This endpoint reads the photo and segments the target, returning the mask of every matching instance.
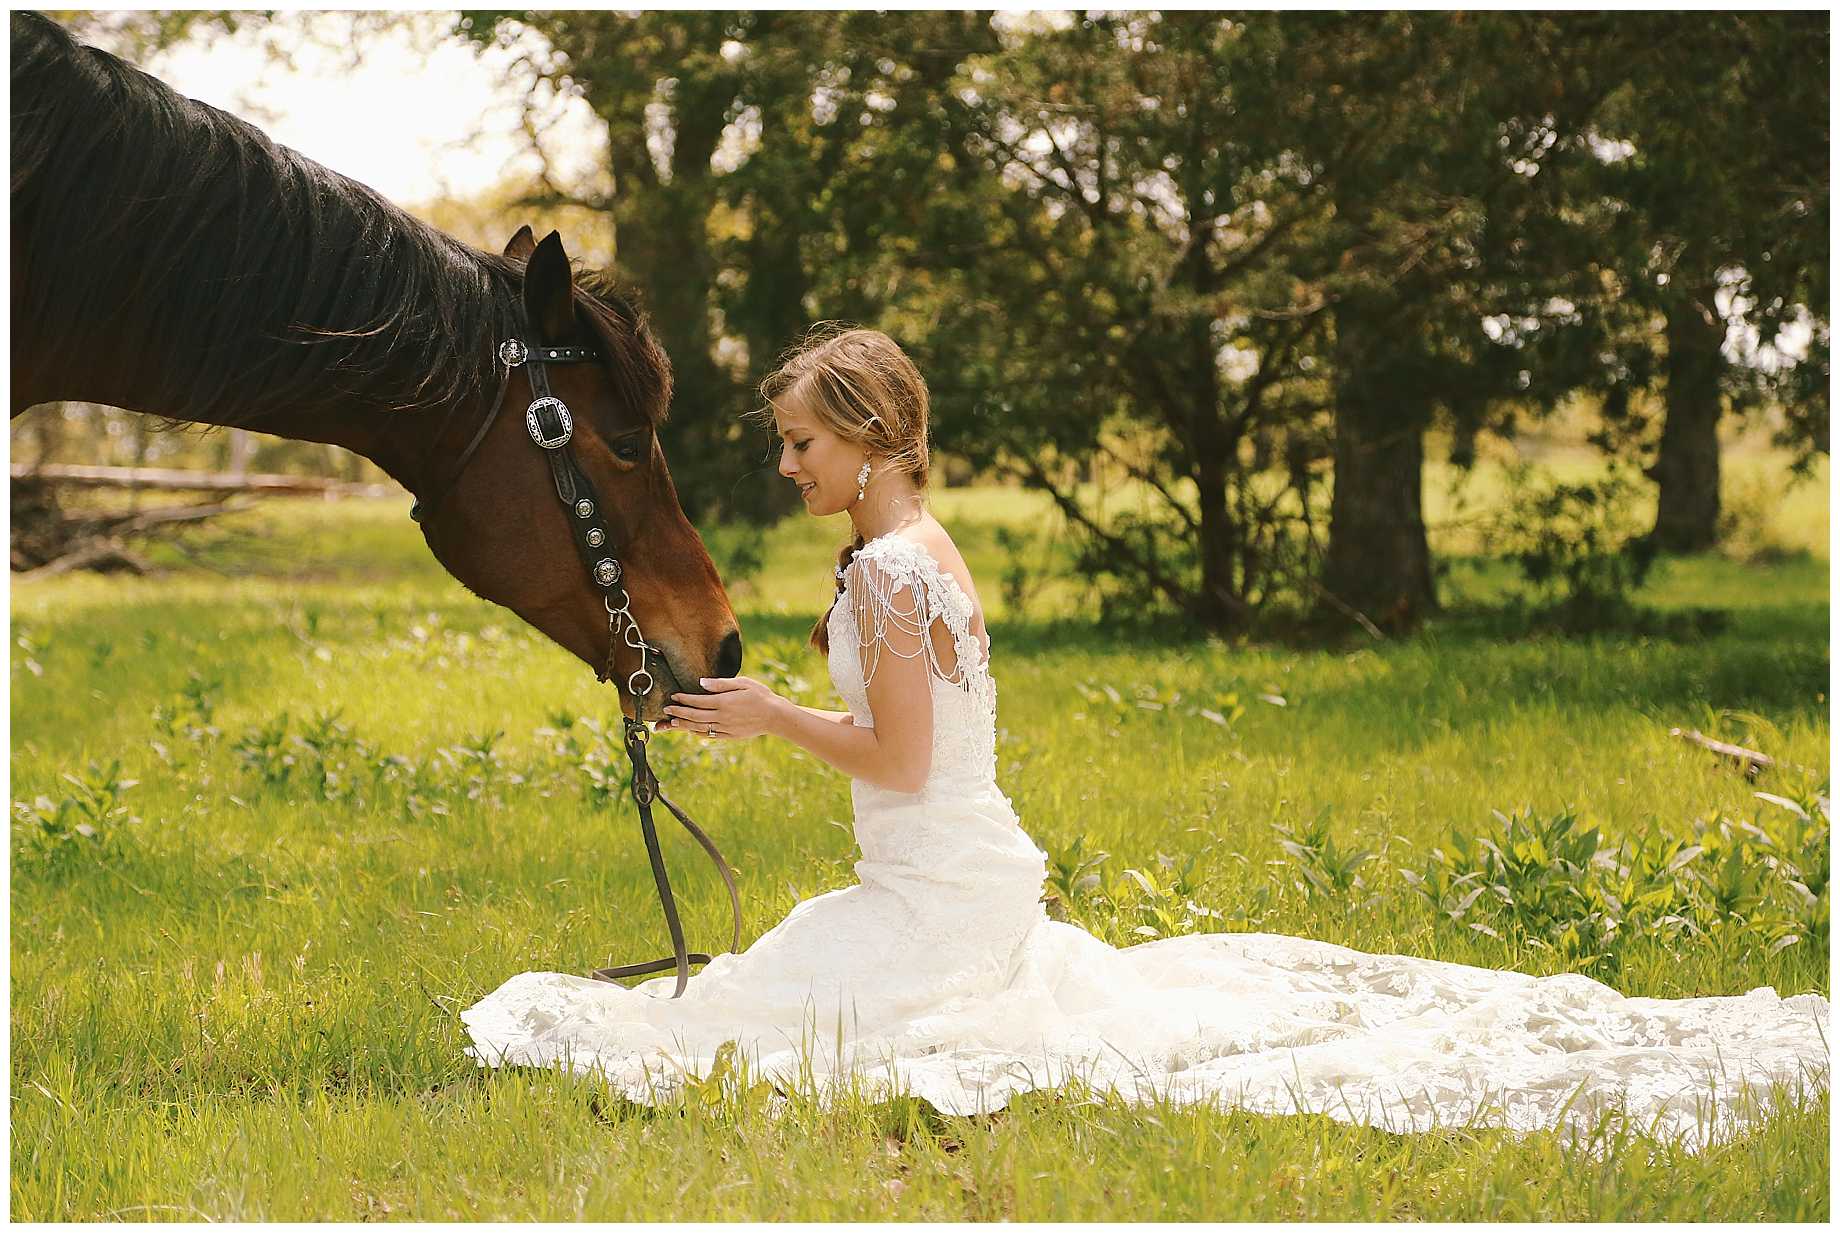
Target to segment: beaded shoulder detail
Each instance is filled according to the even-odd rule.
[[[891,534],[871,540],[858,550],[843,573],[845,588],[842,599],[851,608],[862,658],[864,684],[871,680],[884,650],[899,655],[888,643],[890,629],[918,640],[919,649],[904,656],[923,655],[934,678],[955,685],[965,685],[973,675],[988,672],[987,651],[970,629],[974,605],[958,581],[920,542]],[[943,622],[954,651],[950,665],[943,663],[929,631],[935,621]]]

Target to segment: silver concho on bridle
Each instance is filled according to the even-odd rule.
[[[540,447],[546,450],[557,449],[568,443],[572,436],[572,418],[566,405],[558,398],[550,396],[537,399],[531,403],[526,412],[527,429],[533,441]],[[552,436],[545,433],[540,413],[547,410],[552,413],[559,427],[557,434]]]

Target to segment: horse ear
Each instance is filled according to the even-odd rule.
[[[509,240],[504,249],[505,256],[528,261],[536,246],[533,232],[529,225],[520,226],[516,234]]]
[[[542,341],[561,343],[573,335],[574,327],[572,273],[559,233],[553,231],[534,247],[527,264],[523,295],[526,316],[541,332]]]

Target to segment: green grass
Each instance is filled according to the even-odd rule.
[[[16,822],[12,872],[12,1216],[21,1219],[634,1219],[1826,1219],[1828,1097],[1781,1109],[1735,1143],[1695,1157],[1634,1138],[1588,1156],[1545,1136],[1476,1130],[1403,1137],[1314,1117],[1269,1117],[1027,1097],[996,1118],[940,1118],[910,1102],[768,1109],[743,1099],[650,1112],[550,1074],[476,1072],[454,1013],[518,970],[577,970],[667,949],[629,807],[595,808],[583,790],[610,755],[579,717],[611,717],[610,697],[575,662],[441,574],[396,503],[271,502],[155,579],[66,578],[13,586],[12,799],[80,797],[65,776],[119,760],[123,809],[94,838],[30,845]],[[1808,791],[1826,774],[1829,737],[1825,496],[1775,507],[1767,537],[1811,552],[1668,563],[1644,598],[1661,606],[1729,609],[1728,628],[1692,643],[1623,636],[1491,641],[1460,610],[1501,590],[1500,571],[1466,564],[1445,581],[1460,615],[1410,639],[1316,651],[1104,631],[1077,617],[1078,589],[1050,590],[1020,614],[1002,604],[997,527],[1045,525],[1028,493],[943,491],[935,506],[964,546],[991,617],[1000,692],[1000,778],[1032,835],[1054,856],[1083,838],[1120,868],[1194,856],[1203,900],[1229,928],[1304,934],[1354,946],[1548,973],[1567,966],[1556,954],[1443,924],[1400,876],[1453,830],[1488,833],[1493,809],[1575,810],[1615,838],[1722,817],[1773,825],[1784,814],[1752,793]],[[852,881],[847,783],[789,746],[660,740],[663,778],[738,864],[751,940],[802,896]],[[762,572],[735,592],[754,675],[811,704],[832,696],[804,635],[823,602],[839,528],[797,519],[770,533]],[[1827,991],[1827,955],[1806,941],[1772,952],[1737,929],[1628,943],[1610,982],[1652,996]],[[1376,851],[1357,894],[1309,893],[1274,832],[1325,812],[1336,843]],[[1755,741],[1817,774],[1748,782],[1667,733],[1676,724]],[[726,899],[691,844],[668,840],[694,945],[720,942]],[[336,714],[288,766],[247,739],[286,714],[291,735]],[[1096,901],[1073,904],[1073,918],[1113,936],[1122,918]]]

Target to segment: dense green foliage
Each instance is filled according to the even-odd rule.
[[[528,89],[578,95],[606,129],[608,164],[579,185],[549,175],[488,193],[502,233],[565,208],[641,292],[677,372],[676,412],[661,435],[691,517],[768,525],[793,499],[773,477],[769,442],[741,421],[765,372],[815,319],[846,319],[886,329],[912,352],[929,381],[948,475],[1005,476],[1051,496],[1080,547],[1067,561],[1135,613],[1150,606],[1217,633],[1314,608],[1338,624],[1409,628],[1442,600],[1424,512],[1428,433],[1466,464],[1484,443],[1581,404],[1601,446],[1655,483],[1655,546],[1697,552],[1723,534],[1720,423],[1761,421],[1805,463],[1827,450],[1827,14],[1731,12],[1688,27],[1669,13],[1095,13],[635,11],[465,11],[452,20],[455,38],[544,49],[525,58]],[[79,29],[136,53],[250,17],[68,15]],[[1144,503],[1079,500],[1093,486],[1143,492]],[[57,443],[44,418],[27,431],[34,454]],[[1799,364],[1774,350],[1800,331],[1807,351]]]
[[[12,1212],[18,1218],[1050,1218],[1825,1219],[1828,1097],[1786,1108],[1738,1143],[1695,1157],[1614,1135],[1592,1155],[1488,1130],[1399,1137],[1311,1116],[1276,1118],[1030,1097],[996,1118],[940,1118],[911,1103],[775,1106],[735,1075],[665,1111],[635,1110],[548,1074],[479,1074],[461,1054],[456,1011],[518,970],[581,970],[664,945],[608,726],[609,700],[580,665],[440,574],[395,503],[274,502],[192,549],[201,561],[160,579],[64,578],[16,585],[12,599]],[[1827,562],[1800,551],[1751,564],[1714,558],[1659,564],[1644,597],[1662,611],[1718,604],[1730,625],[1690,642],[1631,636],[1498,638],[1493,616],[1458,614],[1417,635],[1346,650],[1299,650],[1145,630],[1127,641],[1080,616],[1080,592],[1046,585],[1013,611],[998,584],[1012,542],[1042,552],[1052,515],[1032,493],[944,492],[937,509],[967,554],[991,617],[1000,693],[999,779],[1053,862],[1050,909],[1119,943],[1195,930],[1263,930],[1529,972],[1586,971],[1627,992],[1662,996],[1827,990],[1825,839],[1803,811],[1827,789]],[[664,779],[739,864],[750,940],[803,897],[852,881],[847,784],[789,746],[678,736],[659,739]],[[774,528],[760,570],[734,584],[753,676],[814,705],[831,694],[803,635],[821,602],[836,528],[800,519]],[[689,844],[670,839],[692,939],[715,943],[724,929],[722,889]],[[1792,767],[1752,782],[1667,733],[1676,724],[1762,747]],[[1774,507],[1759,539],[1817,544],[1804,506]],[[1480,561],[1446,586],[1492,603],[1513,572]]]
[[[1153,604],[1215,631],[1247,628],[1274,601],[1406,627],[1438,605],[1419,488],[1427,429],[1447,428],[1465,459],[1478,433],[1510,430],[1581,392],[1606,408],[1605,444],[1650,468],[1661,489],[1656,538],[1671,551],[1710,547],[1719,521],[1718,419],[1772,400],[1784,437],[1807,455],[1825,448],[1825,125],[1824,17],[1730,14],[1712,35],[1688,37],[1668,15],[1484,13],[1338,14],[1073,13],[989,20],[986,14],[466,13],[460,27],[480,41],[534,31],[560,53],[545,75],[581,90],[607,124],[615,193],[595,203],[616,222],[620,267],[651,293],[693,413],[669,430],[697,514],[773,508],[755,441],[733,419],[782,348],[815,316],[885,327],[912,349],[933,386],[941,447],[1051,495],[1081,538],[1080,570],[1112,577],[1134,611]],[[1720,353],[1728,329],[1755,330],[1762,345],[1807,313],[1815,330],[1806,363],[1767,370]],[[1073,496],[1097,466],[1114,470],[1158,499],[1123,512],[1092,508]],[[1327,518],[1311,506],[1332,488]]]

